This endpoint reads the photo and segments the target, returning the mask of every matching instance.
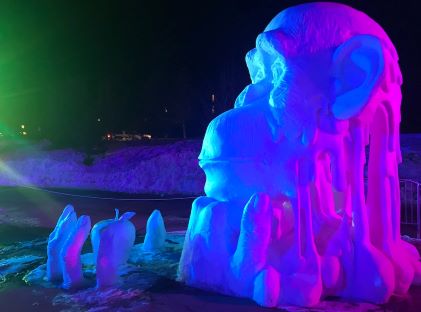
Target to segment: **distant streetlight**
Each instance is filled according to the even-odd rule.
[[[101,118],[97,118],[97,121],[100,122],[101,122]]]
[[[25,129],[25,125],[23,124],[19,127],[21,127],[21,129]]]

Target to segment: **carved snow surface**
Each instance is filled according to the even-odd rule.
[[[130,219],[136,214],[133,212],[126,212],[119,219],[119,213],[118,209],[115,209],[116,214],[115,219],[104,220],[97,223],[92,229],[91,238],[96,266],[97,288],[116,285],[119,281],[119,269],[126,264],[129,257],[130,251],[134,244],[136,231],[134,226]]]
[[[166,231],[163,218],[159,210],[154,210],[148,219],[146,229],[146,234],[143,247],[144,251],[157,251],[164,246],[166,237]]]
[[[256,39],[256,48],[247,53],[246,60],[252,82],[237,98],[234,108],[215,118],[208,126],[198,161],[206,175],[205,196],[194,201],[179,267],[179,279],[192,286],[253,299],[262,306],[279,307],[290,305],[316,306],[324,296],[338,296],[346,299],[380,303],[387,302],[392,294],[405,295],[411,284],[421,282],[421,267],[417,250],[400,238],[400,197],[398,165],[401,161],[399,134],[402,77],[395,48],[383,29],[365,14],[342,4],[328,3],[312,3],[292,7],[279,13]],[[364,177],[365,169],[368,173],[368,181]]]
[[[55,228],[49,237],[47,248],[46,280],[52,282],[62,282],[62,287],[67,289],[72,288],[79,288],[85,284],[82,268],[81,257],[81,253],[83,246],[91,231],[91,221],[89,216],[81,216],[78,220],[73,206],[67,205],[58,220]],[[126,212],[119,219],[119,210],[115,209],[116,214],[115,219],[104,220],[97,223],[92,229],[91,238],[93,250],[93,257],[96,269],[96,273],[97,287],[113,286],[119,282],[119,273],[128,260],[131,250],[134,245],[135,235],[135,228],[132,222],[128,221],[136,214],[133,212]]]
[[[46,280],[53,282],[62,282],[63,288],[74,288],[82,286],[84,282],[80,255],[83,245],[89,235],[91,227],[90,217],[86,216],[81,216],[78,220],[73,206],[67,205],[58,220],[55,228],[49,237],[47,248],[47,265]]]
[[[38,297],[42,295],[46,297],[53,296],[51,304],[55,306],[60,306],[60,310],[73,311],[115,311],[121,309],[131,311],[142,311],[155,301],[149,294],[150,288],[159,285],[166,284],[176,278],[178,264],[182,249],[185,231],[167,232],[167,239],[164,246],[157,252],[148,252],[143,250],[143,243],[135,244],[131,250],[127,265],[120,267],[119,273],[121,282],[111,287],[100,288],[96,287],[95,261],[93,253],[89,250],[81,256],[82,269],[85,279],[84,287],[69,291],[51,291],[42,290],[58,287],[57,283],[51,283],[45,280],[46,268],[44,257],[40,256],[44,252],[46,245],[45,239],[23,242],[23,244],[14,245],[12,250],[7,246],[0,246],[0,254],[6,258],[0,260],[0,287],[6,287],[9,280],[13,283],[11,287],[16,287],[16,276],[24,276],[23,280],[27,285],[36,286]],[[160,302],[157,307],[151,310],[162,311]],[[167,306],[172,307],[174,301],[169,299]],[[139,241],[143,241],[143,235],[139,235]],[[1,282],[3,275],[5,281]],[[30,268],[34,269],[28,272]]]
[[[63,275],[63,287],[68,289],[69,288],[74,288],[82,286],[84,281],[80,256],[82,248],[86,240],[89,235],[91,228],[91,222],[90,217],[86,216],[81,216],[78,220],[76,225],[74,229],[65,242],[61,251],[61,255],[60,259],[62,263]]]

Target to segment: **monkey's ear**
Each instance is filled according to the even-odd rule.
[[[371,96],[381,80],[381,77],[384,71],[384,59],[383,50],[380,41],[377,37],[369,35],[356,35],[339,46],[334,52],[331,72],[334,79],[335,99],[331,108],[334,116],[339,119],[348,119],[360,113],[364,107],[369,101]]]

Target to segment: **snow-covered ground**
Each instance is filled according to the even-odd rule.
[[[46,240],[39,240],[28,241],[23,244],[12,246],[0,247],[0,256],[7,254],[6,258],[0,260],[0,291],[0,298],[4,311],[29,311],[28,307],[41,311],[66,311],[70,312],[91,311],[195,311],[265,312],[269,310],[258,306],[250,300],[220,295],[190,288],[176,281],[178,262],[181,254],[185,231],[168,232],[164,247],[154,252],[143,251],[143,243],[139,242],[132,248],[127,265],[120,268],[121,279],[118,285],[101,289],[95,289],[95,267],[93,255],[90,251],[81,255],[81,259],[85,282],[85,286],[71,291],[67,291],[60,288],[60,284],[50,283],[44,279],[46,272],[45,256]],[[397,309],[392,309],[394,304],[389,304],[384,307],[368,303],[347,302],[339,301],[334,298],[329,298],[311,308],[288,306],[283,307],[282,311],[298,312],[359,311],[378,311],[407,310],[408,305],[405,301],[398,304]],[[409,308],[418,306],[410,300],[419,294],[419,289],[410,289]],[[25,245],[31,245],[34,247],[23,249]],[[140,236],[136,239],[141,242],[144,237]]]
[[[48,150],[36,147],[28,148],[21,148],[12,152],[5,152],[0,155],[0,186],[33,185],[38,187],[87,189],[129,193],[177,194],[196,195],[203,193],[205,178],[203,172],[199,167],[197,159],[201,146],[201,140],[188,140],[172,143],[144,146],[123,147],[108,152],[102,156],[96,156],[92,165],[88,166],[84,164],[85,154],[71,150]],[[421,181],[421,134],[405,134],[400,137],[403,161],[399,168],[400,178]]]

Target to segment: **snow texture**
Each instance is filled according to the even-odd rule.
[[[80,254],[83,246],[86,240],[90,233],[91,225],[90,217],[86,216],[81,216],[78,220],[73,230],[68,237],[63,246],[61,251],[60,258],[61,265],[63,272],[63,288],[67,289],[80,287],[84,285],[84,280],[82,271],[82,267],[80,258]]]
[[[204,176],[198,165],[197,154],[200,149],[200,141],[182,141],[174,143],[146,146],[125,147],[107,152],[105,155],[96,157],[92,166],[86,166],[83,162],[84,154],[71,150],[43,150],[37,147],[21,149],[13,153],[5,153],[1,155],[2,163],[0,170],[0,185],[6,186],[27,185],[33,185],[41,187],[87,189],[129,193],[199,194],[203,192]]]
[[[62,250],[65,243],[77,222],[77,217],[75,212],[73,206],[67,205],[64,209],[62,213],[57,222],[56,226],[53,231],[50,235],[48,240],[47,251],[47,280],[52,281],[61,280],[63,276],[63,271],[61,259],[60,259]]]
[[[66,307],[71,311],[104,311],[119,310],[125,308],[130,311],[136,311],[144,307],[151,300],[145,291],[159,280],[163,278],[175,280],[180,256],[183,244],[185,232],[169,232],[164,245],[158,252],[144,251],[143,243],[135,245],[131,248],[127,263],[119,267],[120,282],[115,285],[97,289],[96,284],[95,254],[91,253],[82,254],[81,259],[83,274],[87,280],[84,288],[75,290],[70,292],[68,291],[57,294],[53,300],[53,304],[62,307]],[[26,274],[23,279],[27,284],[41,286],[47,288],[54,288],[58,286],[57,284],[48,282],[44,278],[46,274],[46,265],[42,264],[37,267]],[[12,274],[18,274],[25,271],[21,265],[13,271]]]
[[[48,288],[54,288],[52,303],[57,309],[65,311],[133,311],[151,310],[150,304],[153,299],[148,291],[153,286],[166,287],[163,279],[171,281],[175,279],[184,239],[185,232],[168,232],[165,246],[158,252],[144,252],[142,243],[135,245],[131,250],[127,267],[121,271],[122,284],[115,287],[100,289],[95,288],[95,263],[93,253],[82,254],[81,259],[84,275],[87,281],[86,288],[72,291],[63,291],[57,288],[59,284],[50,283],[44,279],[46,272],[45,258],[41,256],[46,247],[46,239],[39,239],[31,241],[26,241],[7,246],[0,246],[0,255],[2,259],[0,263],[0,274],[5,274],[4,282],[0,287],[8,287],[8,282],[15,283],[15,279],[22,278],[29,285],[37,287],[34,291],[35,296],[46,296],[52,293]],[[382,311],[386,308],[367,303],[350,303],[334,300],[324,301],[311,309],[291,306],[284,307],[285,311],[298,312],[321,311]],[[165,302],[159,302],[157,310],[174,309],[173,297]],[[176,291],[183,301],[186,308],[190,306],[192,299],[184,292]],[[233,306],[223,304],[227,297],[217,297],[218,306],[224,310],[230,310]],[[247,302],[243,302],[243,309],[254,310],[255,308]],[[203,298],[203,293],[192,297]],[[203,300],[199,303],[203,305]]]
[[[27,269],[34,263],[44,258],[39,256],[33,255],[21,255],[23,256],[18,256],[2,259],[0,261],[0,284],[6,281],[9,276],[14,275]]]
[[[161,214],[159,210],[154,210],[150,216],[147,221],[145,241],[143,247],[145,251],[157,251],[163,247],[165,243],[166,235],[166,231],[164,221]]]
[[[400,206],[398,164],[402,161],[399,132],[402,77],[395,48],[383,29],[366,15],[345,5],[328,2],[305,4],[288,8],[277,15],[257,38],[256,47],[245,56],[252,83],[238,96],[234,108],[216,117],[208,126],[198,162],[206,175],[205,196],[197,198],[193,204],[179,269],[179,279],[189,285],[226,294],[254,299],[258,304],[269,307],[282,307],[292,305],[308,307],[319,305],[322,298],[328,296],[373,303],[386,303],[392,295],[406,295],[411,284],[421,282],[421,266],[418,250],[400,238]],[[368,189],[365,195],[365,169],[368,177]]]
[[[91,224],[90,217],[86,216],[81,216],[78,220],[73,206],[67,205],[58,220],[55,228],[49,237],[48,241],[47,250],[46,279],[50,282],[62,282],[62,287],[66,289],[83,287],[86,283],[83,275],[81,257],[81,253],[83,246],[91,231]],[[132,222],[128,221],[136,214],[132,212],[126,212],[119,218],[119,210],[115,209],[116,214],[114,219],[104,220],[97,223],[92,230],[91,236],[93,251],[93,257],[96,269],[97,288],[112,286],[119,283],[119,271],[126,263],[128,259],[135,240],[135,228]]]
[[[80,254],[83,246],[89,234],[91,227],[91,222],[89,216],[81,216],[78,220],[73,206],[67,205],[58,220],[55,228],[49,237],[47,248],[47,272],[46,277],[49,282],[63,281],[62,288],[74,288],[83,286],[84,282],[82,271],[82,266],[80,260]]]
[[[133,223],[129,221],[136,213],[130,212],[126,212],[119,219],[119,212],[117,208],[115,219],[105,220],[99,222],[93,227],[91,237],[96,267],[97,288],[101,288],[118,284],[119,280],[119,269],[126,264],[131,250],[134,244],[136,231]]]
[[[148,290],[151,286],[156,285],[164,278],[170,280],[175,280],[185,232],[169,232],[164,248],[157,252],[144,252],[142,243],[135,245],[131,251],[127,267],[121,271],[122,283],[116,287],[101,289],[95,288],[95,269],[93,253],[82,254],[81,257],[84,275],[87,280],[87,288],[71,291],[59,291],[52,300],[52,304],[61,310],[68,311],[115,311],[120,310],[137,311],[148,308],[151,299]],[[43,279],[46,273],[46,264],[40,264],[44,261],[43,257],[32,255],[34,249],[29,246],[39,247],[40,240],[23,242],[12,246],[16,253],[25,252],[26,256],[15,256],[3,259],[0,264],[8,268],[7,277],[16,276],[21,276],[26,273],[23,279],[30,286],[42,286],[37,288],[36,294],[45,294],[42,288],[55,288],[59,286]],[[284,307],[286,311],[297,312],[320,311],[379,311],[384,309],[376,305],[365,303],[350,303],[328,300],[310,309],[291,306]],[[161,305],[168,305],[168,309],[172,310],[173,304],[171,300]],[[183,296],[187,307],[190,303],[188,297]],[[221,304],[225,297],[221,297],[217,299]],[[28,271],[31,263],[37,265]],[[11,251],[11,246],[7,246],[7,253]],[[0,246],[0,253],[3,254],[4,248]],[[43,248],[47,242],[43,239]],[[229,304],[225,309],[230,309]]]
[[[201,141],[190,140],[185,142],[148,147],[144,146],[117,149],[97,158],[92,166],[83,165],[83,154],[70,150],[55,150],[49,151],[36,148],[26,151],[21,151],[17,154],[6,154],[1,155],[4,166],[0,168],[0,186],[33,185],[39,187],[62,188],[91,189],[129,193],[146,193],[198,195],[202,194],[205,181],[204,175],[198,165],[197,156],[200,151]],[[401,142],[403,162],[399,167],[399,177],[421,181],[421,134],[401,134]],[[12,224],[21,224],[23,220],[30,225],[36,225],[38,221],[34,218],[29,218],[17,210],[14,215],[23,215],[17,218],[0,213],[0,222],[5,221]]]

